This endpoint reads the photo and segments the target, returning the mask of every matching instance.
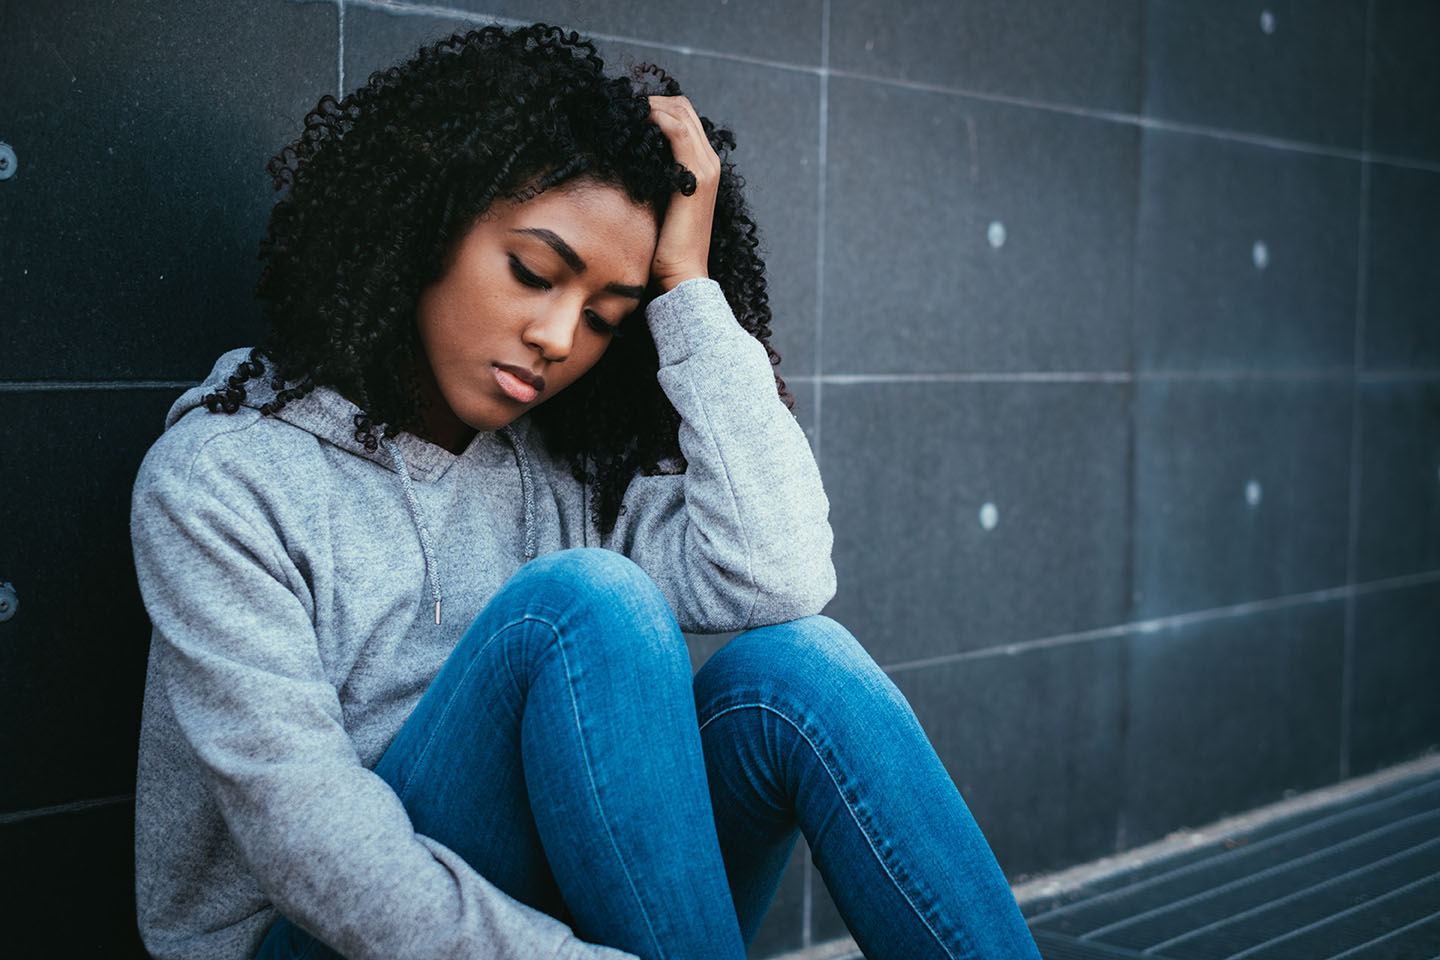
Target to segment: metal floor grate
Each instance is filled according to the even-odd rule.
[[[1023,909],[1045,960],[1440,960],[1440,771],[1268,824],[1264,827],[1049,898],[1027,902]]]

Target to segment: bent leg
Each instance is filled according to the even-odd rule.
[[[583,938],[646,957],[742,958],[743,947],[725,879],[710,808],[684,639],[657,588],[632,562],[614,552],[586,549],[548,554],[524,566],[477,617],[375,769],[402,799],[417,831],[450,846],[487,879],[523,902],[562,918]],[[281,920],[271,932],[258,957],[334,956],[323,949],[306,955],[307,939]]]
[[[717,829],[733,897],[747,942],[759,925],[799,829],[804,832],[828,888],[857,943],[869,958],[1038,958],[1038,953],[993,854],[903,696],[852,636],[831,619],[814,617],[743,633],[717,652],[695,678],[695,692]]]

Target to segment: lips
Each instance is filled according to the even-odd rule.
[[[543,376],[535,374],[524,368],[511,365],[496,363],[492,368],[495,379],[502,392],[518,402],[527,403],[534,401],[544,389],[545,383]]]

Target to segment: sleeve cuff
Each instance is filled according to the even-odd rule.
[[[718,283],[710,278],[691,278],[650,302],[646,311],[648,324],[655,342],[661,367],[679,363],[717,341],[737,337],[751,339],[735,318]]]

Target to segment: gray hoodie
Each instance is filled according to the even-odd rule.
[[[133,497],[132,534],[139,584],[154,627],[143,712],[136,804],[137,911],[145,946],[158,958],[237,960],[250,957],[279,911],[351,958],[553,958],[597,960],[627,955],[578,941],[563,924],[506,896],[440,843],[415,833],[396,795],[371,770],[477,612],[522,564],[540,554],[572,546],[600,546],[629,555],[655,580],[686,630],[724,632],[818,613],[833,594],[832,538],[819,474],[802,431],[777,397],[765,350],[739,326],[714,281],[690,280],[651,303],[646,315],[660,355],[659,383],[681,416],[686,473],[633,479],[616,529],[602,536],[589,512],[587,491],[545,449],[525,417],[495,433],[479,433],[460,456],[403,433],[370,454],[354,439],[356,406],[324,387],[267,418],[256,409],[273,395],[263,379],[249,381],[247,405],[233,415],[211,414],[199,402],[247,356],[244,350],[224,354],[205,383],[180,397],[140,469]]]

